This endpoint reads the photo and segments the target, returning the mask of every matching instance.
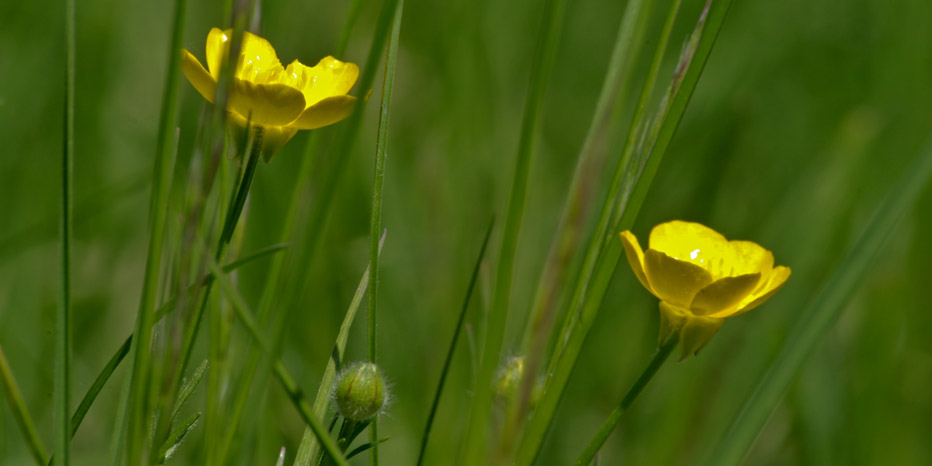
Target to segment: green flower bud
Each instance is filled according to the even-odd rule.
[[[353,363],[340,373],[337,379],[335,393],[336,403],[340,413],[347,419],[354,421],[365,421],[378,413],[386,401],[386,386],[378,366],[370,362]]]
[[[498,372],[494,380],[493,389],[496,396],[500,398],[507,398],[516,394],[520,386],[524,370],[525,356],[515,356],[510,358],[507,362]]]

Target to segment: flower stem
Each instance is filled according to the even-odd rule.
[[[619,404],[613,411],[596,434],[589,443],[576,462],[576,466],[585,466],[591,463],[594,456],[602,446],[620,421],[622,417],[647,384],[653,377],[666,360],[679,341],[679,334],[675,332],[667,338],[646,368]]]

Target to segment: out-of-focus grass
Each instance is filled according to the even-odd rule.
[[[780,347],[807,300],[840,259],[879,205],[880,196],[932,128],[932,5],[918,0],[885,0],[756,2],[736,0],[633,230],[641,237],[655,223],[673,218],[701,221],[731,237],[752,239],[769,248],[795,272],[785,288],[761,309],[729,322],[698,358],[663,369],[605,446],[605,457],[637,464],[692,464],[719,438]],[[393,438],[379,447],[382,464],[412,464],[479,241],[491,212],[504,213],[541,2],[407,0],[397,68],[382,223],[390,234],[382,256],[379,313],[380,362],[393,383],[394,402],[378,431]],[[132,328],[144,270],[146,218],[160,101],[170,38],[171,7],[159,2],[91,2],[78,3],[73,272],[73,400],[78,399]],[[923,464],[932,461],[932,407],[927,388],[932,382],[932,318],[927,311],[928,263],[932,262],[932,192],[928,186],[913,215],[908,217],[819,352],[808,363],[751,452],[747,464]],[[0,339],[44,444],[52,445],[52,370],[58,258],[56,241],[59,180],[51,175],[60,155],[64,18],[45,2],[3,2],[0,35],[0,202]],[[602,0],[570,1],[556,66],[542,110],[542,130],[530,175],[527,208],[517,251],[514,288],[504,346],[516,348],[579,148],[596,101],[624,4]],[[347,165],[319,254],[305,273],[311,284],[290,312],[282,359],[304,387],[316,387],[367,256],[376,112],[370,105],[352,153],[327,152],[337,128],[320,129],[324,158],[344,158]],[[543,456],[553,465],[572,462],[656,346],[657,306],[626,269],[617,273],[570,382]],[[348,2],[266,2],[262,28],[284,60],[314,61],[335,49]],[[301,134],[256,175],[245,232],[246,252],[277,242],[307,134]],[[252,420],[259,439],[245,442],[239,464],[272,464],[281,444],[295,451],[304,425],[277,387],[261,385],[263,414]],[[465,344],[455,355],[424,464],[439,464],[458,447],[469,398],[471,356]],[[89,412],[73,443],[73,465],[97,465],[106,459],[123,367]],[[184,46],[200,55],[206,30],[222,22],[220,7],[190,4]],[[0,410],[0,464],[28,464],[29,453],[6,406]],[[182,81],[180,168],[189,160],[202,100]],[[363,63],[378,12],[377,2],[364,1],[344,59]],[[241,268],[238,284],[248,301],[258,300],[268,259]],[[196,428],[171,461],[197,465],[204,432]],[[350,336],[347,359],[366,357],[365,328],[357,325]],[[694,22],[682,21],[674,32],[672,47],[680,45]],[[483,300],[479,298],[467,316],[467,327],[477,327]],[[682,16],[693,18],[701,5],[684,2]],[[230,358],[245,358],[248,347],[233,347]],[[478,289],[490,287],[487,272]],[[204,403],[197,392],[188,404]],[[246,341],[238,328],[233,341]]]

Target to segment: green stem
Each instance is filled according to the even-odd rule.
[[[434,418],[439,405],[440,399],[447,376],[452,363],[453,354],[461,332],[465,317],[475,285],[477,281],[480,269],[493,228],[495,222],[493,217],[487,229],[480,252],[475,264],[467,289],[466,294],[448,351],[446,357],[432,404],[429,413],[422,439],[416,465],[420,466],[423,462],[430,433]]]
[[[44,448],[38,435],[33,421],[29,413],[4,353],[1,345],[0,347],[0,382],[2,382],[6,396],[11,408],[11,412],[19,427],[35,460],[39,466],[45,466],[48,462],[48,455]]]
[[[589,443],[576,462],[576,466],[585,466],[590,464],[594,457],[613,431],[623,416],[645,387],[651,380],[679,342],[679,333],[673,332],[666,340],[637,380],[619,404],[612,412]]]
[[[159,125],[156,156],[154,162],[152,194],[149,211],[149,238],[144,278],[131,352],[134,356],[128,392],[129,396],[124,400],[128,405],[119,409],[113,459],[122,457],[124,431],[127,437],[129,465],[139,463],[144,442],[149,438],[147,428],[150,418],[150,379],[152,330],[162,256],[170,186],[175,158],[179,72],[186,6],[186,0],[175,0],[173,25]]]
[[[61,222],[60,237],[61,241],[60,300],[56,315],[54,406],[55,427],[54,442],[58,465],[69,465],[71,456],[70,411],[72,331],[71,326],[72,313],[71,298],[71,244],[73,232],[73,162],[74,158],[75,78],[76,45],[75,30],[75,0],[65,0],[66,59],[65,74],[64,125],[64,144],[61,161]]]
[[[379,283],[379,239],[381,235],[381,218],[383,194],[383,185],[388,138],[388,131],[392,92],[397,56],[404,1],[399,0],[395,6],[394,17],[388,47],[383,84],[377,139],[374,175],[373,197],[370,227],[370,263],[371,285],[369,291],[368,327],[369,333],[369,360],[375,364],[377,356],[377,306]],[[378,466],[378,415],[371,422],[369,429],[371,447],[370,451],[370,466]]]

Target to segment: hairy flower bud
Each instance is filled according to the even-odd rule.
[[[339,374],[335,387],[335,400],[340,413],[346,418],[353,421],[365,421],[378,413],[386,401],[386,386],[380,370],[374,363],[369,362],[353,363]]]

